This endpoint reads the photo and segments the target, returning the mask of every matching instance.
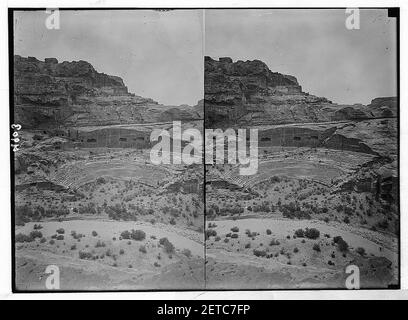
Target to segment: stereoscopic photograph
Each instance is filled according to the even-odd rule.
[[[368,289],[397,289],[400,285],[399,126],[399,67],[398,10],[384,8],[346,9],[97,9],[16,9],[9,9],[9,33],[12,45],[9,50],[11,104],[10,108],[13,240],[13,284],[15,292],[96,291]]]

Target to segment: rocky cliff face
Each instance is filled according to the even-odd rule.
[[[357,104],[349,106],[335,104],[323,97],[314,96],[302,91],[302,88],[295,77],[271,71],[266,64],[259,60],[234,62],[229,58],[221,58],[217,61],[209,57],[205,57],[205,96],[206,126],[211,127],[226,125],[252,125],[334,121],[345,120],[358,120],[385,117],[395,117],[397,113],[397,98],[375,98],[370,105],[365,106]]]
[[[221,58],[217,61],[209,57],[205,57],[205,99],[206,121],[210,127],[217,124],[265,124],[299,122],[312,122],[330,120],[330,113],[321,111],[333,104],[326,99],[310,95],[304,92],[295,77],[271,71],[266,64],[258,60],[244,62],[240,61],[234,62],[229,58]]]
[[[200,116],[193,107],[185,106],[178,107],[161,105],[151,99],[141,97],[130,93],[121,78],[97,72],[91,64],[85,61],[78,61],[58,63],[57,59],[51,58],[40,61],[33,57],[24,58],[20,56],[14,56],[14,80],[15,122],[21,124],[27,128],[36,128],[62,126],[84,126],[105,125],[129,123],[142,123],[181,120],[199,119]]]

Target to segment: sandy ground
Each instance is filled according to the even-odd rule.
[[[388,273],[392,274],[394,279],[398,279],[398,249],[396,245],[390,245],[388,236],[368,230],[364,232],[348,225],[327,224],[320,221],[309,220],[267,219],[251,219],[207,221],[216,225],[215,230],[221,239],[215,242],[213,237],[207,240],[207,286],[211,288],[223,288],[228,287],[241,288],[324,288],[328,287],[337,288],[344,287],[345,273],[345,266],[355,264],[361,267],[361,276],[364,280],[364,286],[379,287],[386,286],[391,276],[384,272],[383,266],[387,260],[392,262],[392,270]],[[293,239],[294,230],[314,227],[320,231],[320,238],[315,240],[306,239],[305,244],[301,238]],[[341,236],[349,245],[349,252],[345,258],[329,244],[334,236]],[[254,248],[262,249],[267,247],[268,252],[274,253],[283,247],[286,253],[291,254],[289,259],[282,255],[269,259],[262,257],[257,257],[252,253]],[[238,227],[238,238],[234,239],[230,238],[227,244],[223,241],[230,232],[232,227]],[[363,247],[366,252],[365,257],[361,257],[354,252],[357,247]],[[248,238],[244,232],[248,229],[260,234],[254,238]],[[268,247],[268,243],[272,238],[281,241],[280,246]],[[319,243],[322,252],[317,253],[312,250],[313,243]],[[336,263],[332,266],[327,264],[327,258]],[[293,254],[294,247],[299,248],[299,253]],[[250,249],[244,249],[244,244],[251,244]],[[366,264],[376,265],[370,270]],[[326,238],[323,234],[330,234],[330,239]],[[271,230],[271,235],[266,234],[267,229]],[[335,258],[330,258],[333,253]]]
[[[41,222],[41,232],[46,241],[42,242],[37,238],[33,243],[16,243],[16,285],[19,290],[45,290],[45,283],[47,276],[44,271],[48,265],[56,265],[61,269],[61,290],[128,290],[176,288],[185,289],[200,288],[204,287],[203,257],[204,251],[202,234],[190,230],[162,224],[151,225],[141,222],[135,222],[100,220],[72,220],[60,222],[54,221]],[[143,230],[146,234],[146,238],[141,241],[120,239],[121,231],[132,230]],[[172,254],[168,254],[159,243],[159,238],[167,237],[176,249]],[[65,229],[64,239],[50,244],[51,238],[59,228]],[[16,233],[29,234],[33,229],[35,223],[28,223],[24,226],[16,228]],[[79,259],[79,251],[91,252],[99,257],[95,259]],[[71,236],[72,231],[85,235],[79,241]],[[192,253],[188,256],[183,253],[186,248]],[[104,242],[104,247],[97,247],[97,242]],[[142,246],[146,248],[147,252],[139,252]],[[92,235],[92,231],[96,231],[98,235]],[[108,257],[107,250],[111,251]]]

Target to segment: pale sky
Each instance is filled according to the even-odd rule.
[[[347,104],[359,103],[368,104],[373,98],[383,96],[396,96],[396,25],[395,18],[387,18],[387,10],[360,10],[360,30],[348,30],[345,26],[345,10],[304,10],[205,10],[205,54],[215,58],[226,56],[231,57],[234,61],[259,59],[266,63],[272,71],[296,76],[304,91],[319,96],[324,96],[336,103]]]
[[[148,10],[112,10],[81,11],[60,11],[60,30],[48,30],[45,25],[45,20],[48,15],[43,11],[25,11],[15,12],[15,33],[14,37],[15,53],[25,57],[34,56],[41,60],[47,57],[54,57],[61,61],[84,60],[90,62],[97,71],[122,77],[130,92],[153,99],[165,105],[196,104],[203,96],[203,25],[202,10],[190,10],[161,12]]]
[[[229,56],[235,61],[259,59],[265,62],[271,70],[296,76],[304,91],[344,104],[361,103],[367,104],[375,97],[396,95],[396,26],[394,18],[387,18],[387,10],[360,10],[360,30],[346,30],[344,10],[271,10],[206,10],[205,12],[205,36],[202,10],[186,10],[161,12],[146,10],[126,10],[61,11],[60,30],[48,30],[45,26],[46,13],[42,11],[15,12],[15,53],[24,56],[34,56],[41,60],[47,57],[55,57],[60,61],[86,60],[92,64],[97,71],[122,77],[130,92],[170,105],[188,104],[195,105],[203,96],[203,54],[214,57]]]

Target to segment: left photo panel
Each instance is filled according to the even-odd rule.
[[[10,52],[10,92],[11,100],[10,121],[12,137],[12,167],[14,287],[15,292],[35,291],[192,290],[203,289],[205,285],[204,242],[204,171],[201,140],[203,129],[203,10],[29,10],[9,9],[9,36],[14,40]]]

